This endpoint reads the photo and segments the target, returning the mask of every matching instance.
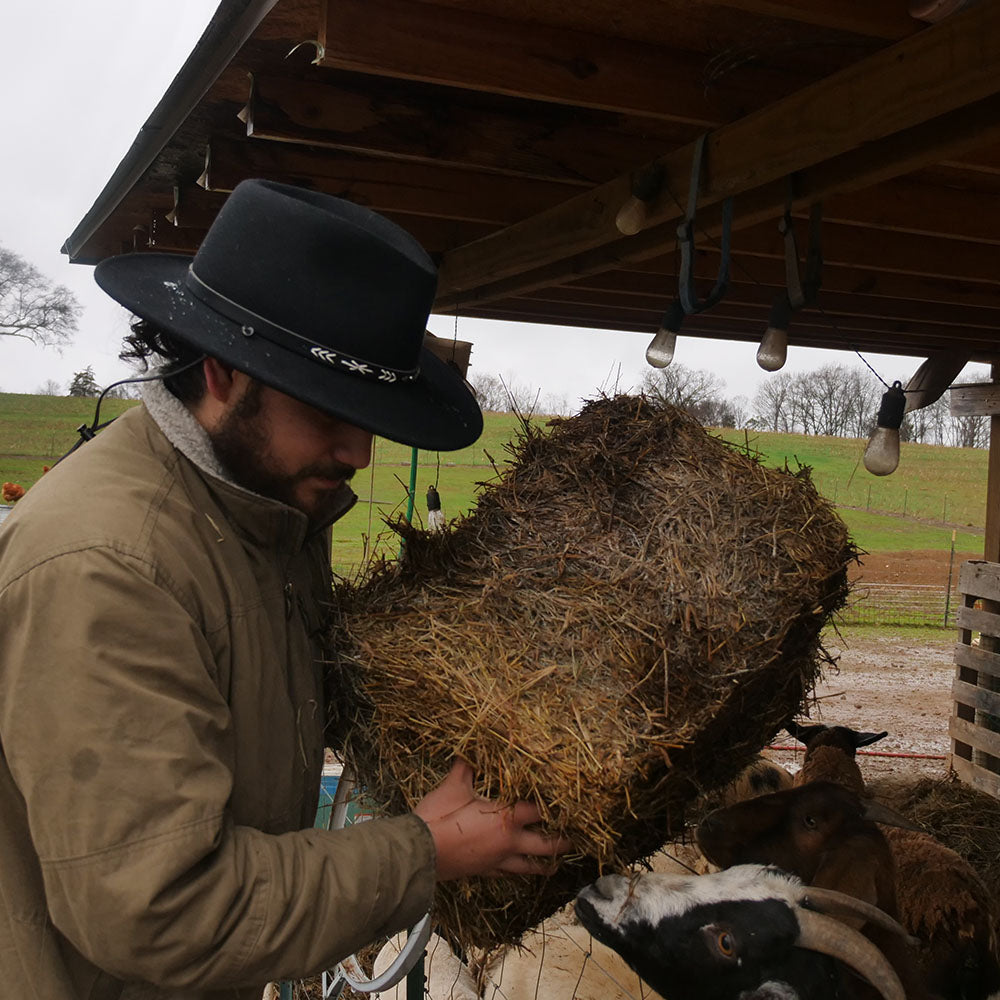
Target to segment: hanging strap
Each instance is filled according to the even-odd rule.
[[[810,208],[809,227],[809,243],[806,258],[804,281],[800,274],[798,252],[792,216],[794,181],[790,176],[784,215],[780,221],[778,227],[784,238],[786,284],[789,306],[794,311],[814,302],[820,288],[823,258],[821,238],[822,222],[822,202],[814,202]]]
[[[721,258],[716,282],[709,294],[699,301],[695,288],[693,272],[694,242],[694,225],[707,137],[706,133],[701,135],[695,143],[688,197],[688,206],[684,221],[678,226],[677,233],[680,246],[681,263],[678,281],[680,303],[685,315],[700,313],[718,303],[726,293],[729,279],[731,234],[733,211],[733,198],[727,198],[723,204],[723,218],[720,250]]]

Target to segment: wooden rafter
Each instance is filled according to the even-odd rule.
[[[575,185],[546,180],[521,178],[437,164],[416,163],[278,143],[212,139],[206,155],[206,165],[200,183],[210,191],[230,192],[238,182],[250,177],[264,177],[286,183],[301,184],[368,206],[382,213],[403,212],[485,223],[501,226],[523,219],[578,190]]]
[[[665,51],[661,46],[534,23],[527,32],[523,23],[506,18],[400,0],[379,0],[377,31],[373,30],[372,11],[366,0],[325,0],[319,38],[324,50],[319,64],[325,67],[433,83],[537,100],[669,119],[709,127],[776,100],[797,85],[785,74],[754,66],[745,67],[736,79],[727,77],[706,87],[704,56],[684,50]]]
[[[429,162],[485,170],[588,187],[606,180],[638,162],[691,141],[700,131],[694,126],[523,102],[483,106],[461,92],[449,93],[430,87],[387,85],[380,81],[375,93],[354,84],[300,81],[272,76],[255,76],[244,115],[248,137],[334,149],[413,162]]]
[[[895,41],[914,33],[923,26],[907,13],[905,3],[880,0],[841,0],[835,3],[813,0],[712,0],[713,5],[757,13],[810,25],[846,31]]]
[[[921,129],[931,120],[941,126],[951,113],[963,121],[959,145],[986,140],[997,118],[971,116],[963,109],[974,102],[988,103],[1000,88],[1000,5],[990,4],[973,8],[763,110],[712,133],[708,145],[708,176],[702,188],[701,205],[717,204],[726,197],[762,187],[808,168],[816,169],[818,196],[864,184],[857,170],[842,173],[828,165],[840,155],[856,167],[869,161],[869,170],[889,177],[894,166],[900,172],[943,155],[937,130]],[[461,304],[464,293],[493,283],[495,294],[509,294],[519,285],[517,276],[536,271],[545,284],[557,279],[554,270],[569,278],[579,266],[574,258],[591,251],[590,268],[602,269],[631,252],[615,227],[615,216],[630,194],[630,177],[625,175],[473,245],[450,252],[442,263],[442,306]],[[655,252],[656,228],[677,219],[687,198],[687,178],[694,149],[685,147],[660,159],[671,189],[651,203],[646,247],[639,241],[631,251]],[[923,149],[888,138],[908,128],[921,134]],[[779,191],[762,195],[757,211],[763,213]],[[883,98],[877,103],[869,99],[874,88]],[[533,275],[526,287],[539,287]],[[924,100],[913,99],[917,89]]]

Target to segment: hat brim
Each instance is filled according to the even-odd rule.
[[[177,255],[152,253],[117,256],[98,263],[94,276],[100,287],[134,314],[153,323],[187,343],[290,396],[387,439],[426,450],[454,450],[473,444],[482,432],[482,413],[461,375],[425,348],[421,352],[419,376],[411,382],[387,384],[340,372],[259,336],[244,337],[241,325],[211,309],[188,291],[184,279],[192,258]]]

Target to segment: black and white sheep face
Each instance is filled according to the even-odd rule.
[[[801,933],[795,910],[802,895],[801,883],[783,873],[748,864],[709,876],[690,877],[649,873],[631,879],[607,875],[581,892],[575,906],[580,920],[595,938],[618,952],[643,979],[668,1000],[734,1000],[753,997],[757,1000],[793,1000],[798,997],[825,1000],[842,996],[839,971],[832,959],[795,947]]]

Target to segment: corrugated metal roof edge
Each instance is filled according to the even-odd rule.
[[[195,47],[148,119],[140,129],[133,143],[91,208],[60,248],[74,262],[84,246],[148,169],[158,154],[175,133],[278,0],[220,0],[219,6]]]

